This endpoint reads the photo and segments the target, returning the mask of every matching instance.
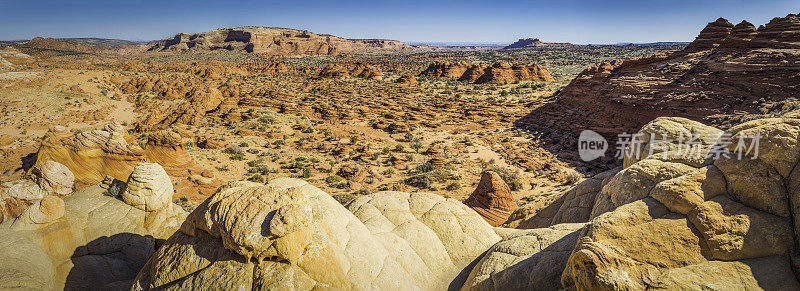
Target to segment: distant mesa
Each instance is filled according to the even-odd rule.
[[[568,43],[548,43],[540,41],[538,38],[527,38],[525,39],[520,39],[516,42],[515,42],[510,45],[503,47],[504,50],[513,49],[536,48],[545,48],[568,47],[573,47],[578,45]]]
[[[370,50],[415,50],[414,46],[407,45],[399,41],[376,39],[347,39],[325,34],[316,34],[308,31],[283,28],[251,27],[241,27],[237,28],[220,28],[215,30],[191,34],[178,33],[173,38],[156,41],[151,43],[148,51],[196,52],[218,50],[244,51],[250,53],[258,53],[272,55],[335,55],[345,52],[363,49]]]

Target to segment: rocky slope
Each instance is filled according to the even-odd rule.
[[[758,28],[745,21],[735,26],[723,19],[710,23],[691,44],[681,51],[667,52],[621,62],[605,62],[584,71],[565,88],[554,96],[555,101],[534,109],[529,115],[517,121],[518,126],[542,132],[549,136],[553,151],[570,150],[563,153],[564,158],[578,160],[573,149],[579,132],[586,129],[594,130],[609,138],[623,132],[631,133],[654,118],[662,116],[676,116],[722,124],[733,115],[757,113],[760,108],[770,103],[796,97],[800,91],[797,86],[800,81],[800,48],[797,44],[800,39],[800,17],[791,14],[786,17],[779,17]]]
[[[0,70],[12,70],[17,68],[29,62],[31,57],[28,55],[20,52],[16,49],[12,47],[0,47]]]
[[[398,41],[374,39],[346,39],[328,35],[321,35],[306,31],[283,28],[251,27],[240,27],[238,28],[221,28],[216,30],[191,34],[185,34],[181,33],[170,39],[156,41],[150,44],[149,51],[205,51],[221,49],[228,50],[239,50],[254,53],[285,56],[296,55],[335,55],[346,52],[362,49],[393,50],[414,50],[415,48]]]
[[[2,55],[0,55],[0,70],[7,70],[12,69],[15,67],[14,64],[4,59]]]
[[[644,126],[639,133],[654,133],[668,139],[652,141],[649,137],[640,139],[642,148],[629,147],[622,170],[604,173],[580,183],[553,202],[525,205],[512,215],[506,226],[525,227],[546,227],[566,222],[588,222],[572,251],[561,281],[563,287],[573,286],[579,290],[607,290],[644,289],[649,286],[671,289],[696,289],[701,287],[785,290],[800,288],[797,279],[797,246],[800,232],[798,216],[798,198],[795,187],[798,173],[796,168],[800,155],[795,146],[800,136],[800,113],[794,112],[779,118],[758,119],[737,125],[724,132],[684,118],[659,118]],[[715,142],[694,144],[691,149],[678,138],[691,132],[701,133]],[[757,135],[761,135],[758,153],[739,146],[739,141],[752,142]]]

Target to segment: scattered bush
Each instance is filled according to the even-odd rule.
[[[259,174],[256,174],[248,178],[248,181],[259,183],[264,183],[265,180],[263,176]]]
[[[449,184],[445,187],[445,190],[452,191],[460,190],[463,187],[457,182],[453,182]]]
[[[512,191],[518,191],[522,189],[522,183],[520,180],[518,172],[513,172],[506,169],[494,166],[496,167],[491,167],[486,170],[495,172],[501,176],[501,177],[506,183]]]

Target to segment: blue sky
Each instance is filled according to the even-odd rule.
[[[20,0],[0,0],[0,40],[27,39],[35,36],[58,37],[95,37],[142,40],[162,39],[180,32],[191,33],[223,27],[256,25],[306,29],[316,33],[326,33],[349,38],[383,38],[414,42],[464,42],[509,43],[521,38],[536,37],[548,42],[603,43],[673,41],[691,41],[707,22],[723,16],[735,24],[744,19],[760,26],[774,17],[800,12],[800,0],[768,0],[760,1],[728,0],[623,0],[605,1],[565,0],[481,1],[465,0],[345,1],[300,0],[296,1],[230,1],[146,0],[106,1]]]

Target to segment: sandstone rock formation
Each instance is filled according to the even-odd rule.
[[[163,167],[155,163],[138,163],[127,180],[125,191],[121,195],[122,200],[126,203],[144,211],[154,211],[159,210],[171,204],[173,192],[173,186],[169,177]]]
[[[515,212],[508,225],[542,227],[564,222],[589,222],[581,232],[561,278],[561,287],[582,290],[606,290],[645,289],[649,286],[668,289],[701,289],[707,286],[724,289],[746,289],[791,290],[800,288],[796,271],[799,232],[794,190],[795,170],[800,154],[794,147],[800,136],[800,114],[791,113],[781,118],[759,119],[737,125],[722,133],[716,129],[681,118],[659,118],[644,126],[640,133],[654,133],[661,141],[645,140],[643,148],[659,147],[653,151],[628,150],[641,156],[625,156],[624,168],[619,173],[584,180],[547,207],[540,207],[535,217],[514,221],[522,216]],[[707,135],[688,146],[681,138],[686,132]],[[759,152],[744,146],[739,141],[750,142],[759,140]],[[576,197],[586,197],[589,202],[577,202],[578,207],[564,207],[568,201],[582,201]],[[554,217],[575,216],[575,221],[564,221]],[[593,195],[573,195],[580,192],[589,192]]]
[[[479,64],[473,65],[469,65],[464,62],[458,62],[454,63],[446,62],[436,62],[429,65],[424,71],[418,75],[422,76],[444,78],[457,78],[458,80],[479,83],[499,83],[503,84],[510,83],[517,81],[543,81],[547,82],[554,81],[549,71],[543,67],[535,64],[529,66],[514,64],[504,61],[500,61],[488,67]]]
[[[548,70],[536,64],[529,66],[516,65],[506,62],[498,62],[489,67],[484,70],[484,74],[479,77],[475,80],[475,83],[499,83],[504,84],[511,83],[515,81],[542,81],[549,82],[554,81]]]
[[[193,212],[177,233],[167,240],[148,262],[137,277],[133,290],[156,288],[173,289],[297,289],[330,288],[359,289],[364,288],[443,289],[471,262],[500,238],[480,216],[459,202],[434,195],[421,193],[383,192],[360,197],[348,203],[347,210],[329,195],[302,181],[294,179],[276,179],[266,185],[247,182],[234,182],[223,187]]]
[[[765,104],[796,97],[798,92],[794,85],[800,82],[796,69],[800,60],[795,52],[800,48],[797,44],[800,18],[793,14],[786,17],[776,18],[758,29],[745,22],[735,26],[723,19],[710,23],[691,44],[681,51],[668,52],[612,63],[602,63],[579,74],[571,83],[555,96],[555,101],[535,109],[527,116],[515,122],[517,126],[540,132],[549,140],[553,141],[549,147],[551,151],[559,152],[576,147],[578,134],[586,128],[598,132],[614,143],[617,134],[634,132],[653,119],[663,116],[677,116],[721,125],[739,115],[759,113]],[[561,156],[566,159],[580,161],[571,149]]]
[[[189,176],[193,173],[199,174],[202,170],[195,163],[184,147],[183,137],[178,133],[173,130],[169,129],[155,132],[153,132],[147,135],[148,138],[145,147],[145,152],[148,162],[157,163],[163,167],[170,176],[184,177]]]
[[[178,178],[177,197],[191,196],[199,190],[212,191],[221,184],[213,175],[197,165],[185,149],[182,136],[171,129],[148,133],[144,150],[130,137],[122,126],[116,123],[111,123],[102,129],[71,133],[59,127],[54,127],[45,135],[37,155],[36,169],[46,169],[39,166],[51,161],[65,165],[74,176],[76,189],[81,189],[101,182],[108,176],[124,182],[134,171],[137,164],[144,162],[156,163],[166,171],[168,185],[170,177]],[[59,180],[49,181],[50,187],[59,187]]]
[[[455,200],[424,193],[382,192],[348,199],[344,207],[332,197],[305,182],[294,179],[275,179],[266,185],[249,182],[234,182],[225,186],[199,206],[158,250],[146,239],[128,243],[143,247],[119,260],[144,264],[134,282],[129,268],[112,277],[97,277],[97,263],[73,257],[74,265],[89,266],[63,281],[66,286],[81,286],[70,278],[89,278],[110,287],[133,285],[133,289],[238,289],[385,288],[490,290],[511,289],[639,290],[652,286],[664,289],[730,288],[788,290],[800,288],[794,269],[800,224],[795,194],[800,137],[800,113],[792,113],[780,118],[756,119],[724,131],[682,118],[659,118],[644,126],[638,136],[659,136],[659,140],[641,138],[642,148],[630,148],[622,169],[606,172],[581,182],[529,217],[517,210],[506,225],[538,228],[525,230],[492,227],[476,211]],[[140,164],[122,190],[119,181],[107,181],[107,198],[120,203],[113,195],[149,198],[124,207],[146,218],[129,221],[160,222],[175,205],[158,203],[166,172],[154,164]],[[69,205],[86,190],[62,199],[46,198],[30,207],[12,224],[13,238],[24,231],[41,231],[40,225],[54,224],[74,215]],[[35,259],[21,267],[5,267],[4,272],[21,272],[27,276],[51,276],[58,279],[31,281],[60,287],[61,278],[39,265],[48,259]],[[474,197],[487,197],[481,193],[502,192],[499,176],[486,171]],[[95,250],[75,251],[81,256],[99,256],[109,259],[105,248],[89,243]],[[733,140],[753,141],[753,136],[760,136],[758,156]],[[688,148],[681,148],[685,133],[706,134]],[[137,179],[140,172],[155,173],[159,179]],[[722,149],[730,155],[715,155]]]
[[[402,84],[408,84],[410,85],[417,84],[419,83],[417,79],[414,75],[409,74],[405,74],[401,76],[395,81],[395,83]]]
[[[480,78],[484,75],[485,71],[489,66],[478,64],[469,67],[461,76],[458,80],[461,81],[474,82]]]
[[[305,55],[334,55],[360,49],[414,50],[414,47],[406,45],[398,41],[369,39],[346,39],[328,35],[319,35],[311,32],[284,28],[250,27],[240,27],[238,28],[221,28],[211,31],[189,34],[180,33],[169,39],[157,41],[150,46],[149,51],[204,51],[221,49],[230,50],[239,50],[254,53],[282,56]]]
[[[555,225],[549,228],[542,228],[527,230],[498,229],[499,233],[504,232],[503,239],[491,247],[470,272],[467,280],[462,286],[460,290],[561,290],[560,278],[572,251],[580,236],[580,231],[585,224],[580,223]]]
[[[121,180],[126,179],[137,163],[145,161],[145,151],[135,143],[128,143],[131,139],[122,126],[116,123],[111,123],[102,129],[72,133],[61,127],[53,127],[46,134],[37,153],[37,164],[52,161],[65,165],[75,175],[75,182],[79,188],[98,183],[104,179],[107,174]]]
[[[696,39],[685,48],[683,52],[689,53],[714,49],[727,39],[726,38],[730,35],[731,31],[734,27],[729,21],[723,18],[720,18],[715,21],[708,24],[699,34]]]
[[[61,198],[54,195],[47,196],[28,207],[18,218],[5,221],[0,226],[0,274],[0,289],[14,288],[44,290],[128,289],[139,270],[158,247],[157,238],[166,238],[177,230],[188,214],[172,202],[157,210],[146,211],[125,203],[101,184],[89,187]],[[144,188],[154,188],[153,185],[139,185]],[[125,187],[124,183],[120,181],[118,186]]]
[[[491,171],[486,171],[482,173],[480,181],[476,188],[469,198],[463,202],[477,212],[492,226],[498,226],[506,221],[511,214],[517,207],[517,203],[514,198],[509,187],[503,180],[501,176],[495,172]]]
[[[466,70],[470,67],[467,63],[463,62],[457,62],[453,63],[445,61],[438,61],[431,64],[423,71],[418,76],[445,78],[457,78],[463,75]]]
[[[0,187],[0,223],[20,216],[27,212],[24,216],[37,221],[51,220],[60,217],[58,207],[60,198],[73,192],[74,176],[65,165],[52,161],[45,161],[34,166],[27,177],[20,180],[3,183]]]
[[[350,76],[368,79],[375,79],[382,76],[384,74],[379,67],[373,65],[358,63],[350,72]]]
[[[574,223],[587,222],[591,219],[591,214],[595,201],[597,195],[601,190],[620,169],[613,169],[584,180],[580,182],[565,192],[560,194],[553,200],[546,200],[527,203],[521,206],[511,214],[503,226],[522,229],[543,228],[563,223]]]
[[[73,188],[75,179],[74,175],[65,165],[52,161],[47,161],[36,164],[31,170],[30,178],[46,193],[58,196],[65,196],[73,192]]]
[[[344,77],[348,75],[347,69],[342,66],[338,64],[327,64],[318,74],[318,78],[340,78]]]

